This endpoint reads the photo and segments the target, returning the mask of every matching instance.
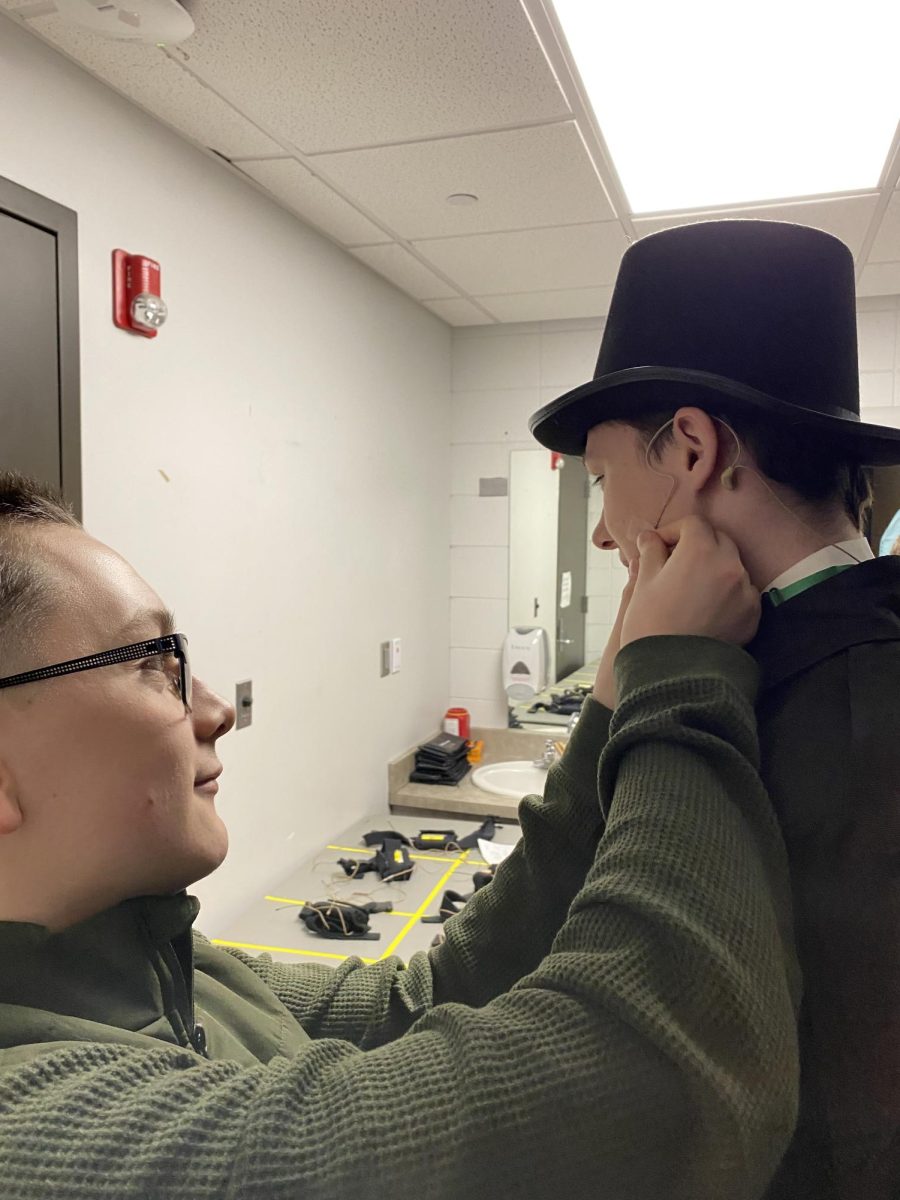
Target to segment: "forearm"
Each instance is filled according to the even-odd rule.
[[[480,1007],[534,969],[548,951],[593,861],[602,829],[597,789],[599,758],[608,738],[611,713],[590,698],[560,762],[549,770],[544,797],[526,796],[518,809],[523,835],[510,857],[500,865],[491,884],[481,889],[457,916],[445,923],[446,940],[427,955],[415,954],[407,969],[398,957],[366,966],[354,958],[337,968],[273,963],[267,954],[257,958],[229,950],[263,977],[312,1037],[338,1037],[368,1049],[398,1037],[435,1003],[456,1002]]]
[[[630,671],[599,772],[611,819],[586,879],[550,952],[531,975],[480,1009],[445,1003],[426,1012],[405,1037],[365,1053],[346,1042],[318,1039],[294,1057],[247,1069],[169,1048],[154,1052],[90,1043],[48,1054],[0,1076],[0,1171],[14,1200],[90,1200],[100,1193],[138,1200],[288,1200],[389,1194],[397,1200],[417,1200],[424,1186],[435,1200],[495,1195],[692,1200],[743,1200],[760,1196],[793,1130],[797,1074],[794,1026],[779,908],[785,882],[783,849],[755,769],[755,732],[746,666],[734,651],[695,647],[706,668],[690,681],[669,678],[637,642],[623,665]],[[356,972],[379,987],[389,977]],[[407,974],[425,973],[426,955]]]

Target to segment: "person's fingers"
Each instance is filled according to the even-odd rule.
[[[692,544],[709,546],[716,543],[716,532],[707,521],[697,515],[691,515],[676,520],[661,528],[654,531],[668,547],[673,547],[686,539]]]
[[[638,555],[637,582],[655,577],[668,560],[669,553],[666,543],[653,531],[648,530],[641,533],[637,541]]]

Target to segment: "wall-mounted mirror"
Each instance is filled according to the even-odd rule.
[[[510,452],[509,505],[510,516],[508,628],[545,630],[547,657],[545,684],[534,697],[511,705],[511,723],[567,725],[577,704],[579,694],[591,688],[596,662],[605,646],[609,622],[608,603],[611,556],[596,550],[589,541],[602,509],[602,496],[591,485],[581,460],[551,454],[545,450],[523,450]],[[563,702],[566,691],[574,694]]]
[[[881,467],[873,470],[873,484],[874,504],[870,513],[869,528],[867,532],[872,549],[876,555],[881,551],[890,552],[892,546],[896,545],[896,540],[891,536],[889,545],[882,546],[885,533],[890,525],[892,535],[897,525],[891,525],[900,509],[900,467]]]

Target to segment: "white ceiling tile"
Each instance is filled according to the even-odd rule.
[[[537,321],[561,320],[576,317],[590,317],[607,315],[613,288],[608,286],[596,288],[583,288],[549,292],[541,291],[496,295],[483,295],[474,297],[502,322]]]
[[[349,252],[417,300],[455,298],[454,289],[446,284],[404,248],[397,244],[388,244],[353,248]]]
[[[896,262],[871,263],[864,268],[857,284],[857,295],[861,296],[882,295],[893,295],[900,294],[900,261]]]
[[[639,237],[671,227],[702,221],[729,219],[750,219],[782,221],[807,225],[832,234],[844,242],[855,256],[860,252],[878,196],[873,194],[836,199],[816,200],[778,205],[712,210],[702,213],[681,214],[659,217],[633,217],[633,224]]]
[[[405,239],[414,239],[610,220],[615,216],[573,121],[559,124],[319,156],[314,159],[316,169],[358,200]],[[478,196],[478,203],[461,206],[448,204],[447,195],[466,192]]]
[[[423,302],[425,307],[452,326],[467,326],[491,324],[492,319],[469,301],[462,297],[454,298],[428,300]]]
[[[265,155],[283,153],[282,148],[253,124],[189,74],[162,50],[154,46],[106,40],[98,35],[68,26],[57,15],[33,19],[28,26],[90,71],[190,139],[216,151],[228,158],[244,155]]]
[[[613,283],[627,240],[618,221],[553,228],[495,233],[416,242],[417,249],[470,295],[490,295],[541,290],[596,287]]]
[[[895,190],[891,196],[889,203],[882,219],[881,224],[867,259],[869,263],[880,262],[900,261],[900,190]]]
[[[390,237],[298,162],[292,159],[269,159],[253,161],[243,161],[237,164],[240,169],[262,185],[291,210],[345,244],[390,242]]]
[[[190,8],[197,29],[187,45],[193,69],[236,105],[305,152],[325,151],[530,123],[571,114],[519,0],[400,0],[378,3],[371,0],[303,0],[192,0]]]

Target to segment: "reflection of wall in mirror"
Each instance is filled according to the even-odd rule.
[[[549,452],[543,449],[510,452],[509,600],[508,605],[508,626],[538,626],[547,630],[550,656],[548,674],[549,680],[556,680],[555,665],[557,528],[559,473],[551,469]]]

